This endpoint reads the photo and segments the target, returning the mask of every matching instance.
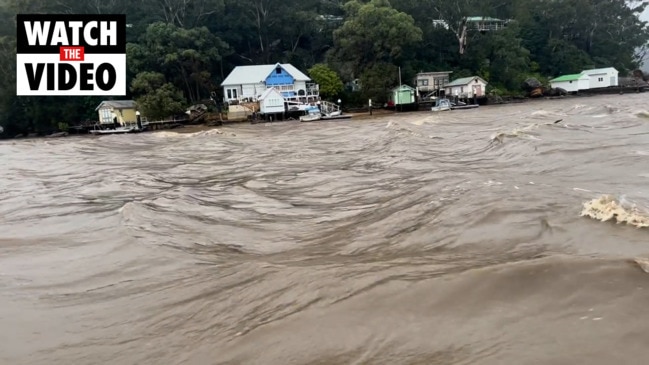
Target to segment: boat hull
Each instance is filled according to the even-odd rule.
[[[141,132],[139,129],[135,128],[119,128],[115,129],[104,129],[90,130],[89,133],[95,135],[102,135],[117,134],[121,134],[136,133]]]
[[[308,122],[320,120],[322,117],[319,115],[304,115],[306,116],[301,116],[299,120],[301,121],[299,122]]]
[[[311,115],[299,117],[301,122],[322,121],[336,120],[349,119],[353,116],[349,115],[344,115],[340,113],[333,113],[330,115],[317,115],[313,116]]]
[[[479,107],[479,105],[475,104],[470,104],[466,105],[456,105],[451,107],[452,110],[459,110],[470,109],[474,109]]]
[[[324,121],[333,120],[351,119],[352,116],[351,115],[347,115],[337,114],[339,115],[322,116],[320,120]]]

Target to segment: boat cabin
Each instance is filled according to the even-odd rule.
[[[451,101],[445,98],[437,98],[436,101],[435,105],[431,108],[431,111],[442,111],[451,110]]]

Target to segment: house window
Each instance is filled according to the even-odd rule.
[[[275,71],[276,71],[276,74],[280,74],[282,73],[282,69],[279,67],[277,67]]]
[[[110,109],[108,109],[105,108],[100,110],[101,123],[103,124],[106,123],[113,123],[113,119],[112,112]]]
[[[427,79],[422,79],[418,80],[418,85],[421,86],[428,86],[429,84],[429,80]]]
[[[227,98],[230,99],[237,99],[237,89],[227,89]]]
[[[598,78],[599,83],[600,82],[603,82],[605,80],[603,79],[605,78],[602,77]]]
[[[434,80],[435,88],[437,88],[439,89],[449,83],[449,79],[447,77],[443,77],[441,78],[435,78]]]

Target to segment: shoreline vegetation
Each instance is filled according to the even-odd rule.
[[[6,20],[0,27],[0,56],[5,77],[0,82],[0,138],[13,138],[18,135],[47,135],[66,132],[69,127],[100,119],[95,109],[105,99],[136,101],[138,110],[149,120],[164,120],[183,114],[191,105],[204,104],[214,113],[225,108],[221,82],[236,66],[290,63],[318,83],[322,100],[340,100],[345,108],[366,108],[369,99],[377,106],[388,102],[389,90],[401,84],[419,87],[412,82],[419,72],[451,72],[451,80],[476,75],[487,81],[486,95],[517,100],[530,95],[525,85],[527,80],[535,79],[547,90],[550,79],[592,68],[615,67],[621,78],[636,78],[648,50],[649,28],[639,17],[649,2],[561,0],[557,1],[525,0],[504,3],[499,0],[433,0],[424,2],[416,0],[287,0],[268,7],[265,0],[206,0],[162,2],[156,0],[128,1],[82,1],[62,0],[54,2],[0,0],[0,17]],[[16,13],[79,14],[127,14],[127,95],[112,98],[92,97],[16,97]]]
[[[256,121],[239,119],[230,121],[224,120],[222,124],[207,123],[199,124],[191,124],[183,125],[178,128],[168,129],[152,130],[141,132],[144,133],[166,133],[189,134],[198,133],[213,130],[221,131],[216,134],[231,135],[236,135],[236,126],[243,124],[255,124],[300,123],[298,120],[292,119],[273,121]],[[392,109],[374,107],[370,115],[369,109],[362,111],[344,112],[352,118],[344,120],[318,121],[314,123],[344,123],[370,121],[392,115],[419,115],[433,113],[428,110],[421,110],[399,111]],[[580,95],[567,95],[556,97],[526,98],[518,99],[512,102],[507,102],[480,106],[480,108],[493,108],[504,107],[513,104],[538,104],[549,103],[555,100],[573,99],[578,100],[593,97],[604,96],[601,94],[584,94]],[[98,136],[90,134],[70,134],[63,132],[57,132],[47,135],[40,135],[16,136],[13,138],[5,138],[4,141],[32,139],[74,137],[87,138],[95,138]],[[625,94],[613,93],[608,93],[616,97],[624,97]],[[464,111],[454,111],[453,113],[464,113]]]

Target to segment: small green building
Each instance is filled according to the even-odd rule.
[[[415,89],[405,84],[393,89],[392,92],[391,98],[395,105],[401,105],[412,104],[416,102],[416,98],[415,97],[416,93]]]

